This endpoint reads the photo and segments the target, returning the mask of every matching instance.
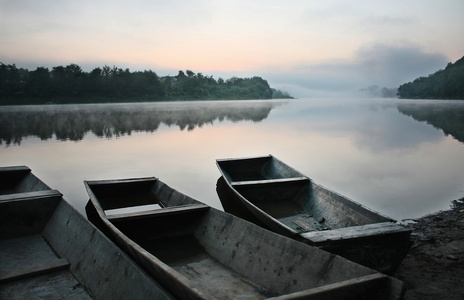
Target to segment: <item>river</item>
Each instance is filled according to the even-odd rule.
[[[66,199],[82,213],[88,199],[82,180],[110,179],[154,176],[176,189],[218,209],[223,209],[214,188],[220,175],[214,159],[223,158],[256,156],[272,154],[322,185],[383,214],[399,220],[418,217],[450,207],[450,201],[464,196],[464,101],[439,101],[384,99],[297,99],[291,100],[209,101],[76,105],[10,106],[0,107],[0,166],[26,165],[52,188],[60,190]]]

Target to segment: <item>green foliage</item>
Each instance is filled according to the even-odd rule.
[[[444,70],[440,70],[426,77],[420,77],[411,82],[401,85],[398,90],[398,95],[400,98],[423,99],[464,99],[464,57],[453,64],[449,62]]]
[[[7,65],[0,63],[0,104],[33,104],[50,102],[57,103],[79,103],[102,102],[137,101],[184,100],[235,99],[270,99],[277,95],[288,95],[270,88],[268,82],[260,77],[244,78],[233,77],[226,80],[220,78],[216,81],[212,76],[208,76],[188,70],[184,73],[180,70],[176,76],[159,77],[153,70],[132,72],[128,69],[105,66],[93,69],[90,73],[84,72],[78,65],[74,64],[53,67],[51,71],[47,68],[39,67],[34,71],[18,70],[15,65]]]

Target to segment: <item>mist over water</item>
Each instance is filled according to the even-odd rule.
[[[82,105],[18,106],[0,107],[0,165],[27,165],[50,186],[61,191],[66,199],[83,213],[87,197],[82,181],[87,180],[155,176],[174,188],[214,207],[222,209],[215,186],[220,174],[214,162],[218,158],[254,156],[272,154],[324,186],[382,213],[397,219],[413,218],[450,207],[450,201],[464,196],[464,143],[462,135],[464,102],[363,99],[302,99],[298,100],[248,101],[211,101]]]

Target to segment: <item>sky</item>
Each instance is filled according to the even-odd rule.
[[[427,76],[464,56],[464,0],[356,0],[327,0],[323,1],[307,0],[140,0],[0,0],[0,62],[34,70],[38,65],[50,68],[61,65],[77,64],[87,71],[107,65],[135,71],[152,70],[160,76],[177,75],[179,70],[190,70],[217,78],[262,76],[272,87],[286,91],[296,97],[344,96],[373,85],[393,88],[422,76]]]

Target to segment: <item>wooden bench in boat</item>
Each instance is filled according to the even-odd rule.
[[[12,295],[16,298],[29,298],[42,297],[46,298],[56,296],[59,292],[64,297],[84,299],[91,299],[90,295],[74,274],[73,268],[69,258],[60,256],[56,251],[55,246],[52,246],[42,232],[38,233],[36,232],[0,240],[0,257],[2,261],[0,268],[0,298],[4,297],[8,298]]]
[[[36,264],[20,267],[10,270],[4,271],[0,276],[0,284],[17,280],[21,280],[27,278],[33,277],[61,270],[65,270],[69,268],[70,264],[66,258],[58,258],[49,262]]]
[[[137,212],[125,213],[110,215],[106,216],[109,221],[124,221],[132,219],[144,218],[159,215],[174,214],[189,211],[193,211],[206,210],[210,208],[208,205],[202,204],[191,204],[187,205],[166,207],[159,209],[149,210]]]
[[[20,193],[12,194],[0,195],[0,203],[4,202],[19,201],[27,200],[28,201],[33,201],[39,199],[47,198],[52,197],[62,197],[62,194],[57,190],[40,190],[42,191],[37,191]]]
[[[380,223],[376,223],[364,225],[348,227],[323,231],[314,231],[303,233],[302,232],[301,236],[307,239],[316,243],[320,242],[333,241],[347,239],[354,239],[372,236],[375,235],[383,235],[393,233],[397,233],[400,231],[407,231],[409,230],[395,223],[389,222],[382,222]]]

